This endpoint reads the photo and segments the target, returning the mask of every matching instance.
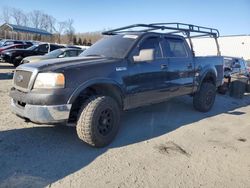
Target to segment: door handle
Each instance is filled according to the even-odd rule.
[[[161,67],[161,69],[167,69],[168,68],[167,64],[162,64]]]

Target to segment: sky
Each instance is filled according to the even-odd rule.
[[[99,31],[128,25],[138,23],[173,22],[180,22],[216,28],[220,31],[221,35],[231,35],[250,34],[250,0],[125,0],[121,1],[109,0],[30,0],[0,0],[0,8],[9,7],[18,8],[26,12],[34,10],[41,10],[54,17],[59,21],[63,21],[72,18],[74,21],[74,27],[77,32],[86,32]]]

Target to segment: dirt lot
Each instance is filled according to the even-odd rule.
[[[192,97],[181,97],[165,103],[142,108],[127,112],[123,114],[120,132],[114,142],[108,147],[101,149],[90,148],[79,140],[73,127],[38,125],[22,120],[11,113],[9,107],[10,100],[8,93],[12,82],[10,73],[12,67],[5,64],[0,64],[0,187],[99,187],[197,187],[250,187],[250,96],[245,96],[243,100],[218,95],[213,110],[205,114],[197,112],[192,108]]]

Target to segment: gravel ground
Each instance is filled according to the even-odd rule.
[[[120,131],[115,140],[110,146],[100,149],[91,148],[78,139],[74,127],[39,125],[24,121],[12,114],[9,107],[10,101],[8,93],[12,83],[11,76],[12,67],[2,63],[0,69],[0,187],[94,187],[169,187],[250,187],[250,106],[250,96],[246,96],[242,99],[234,99],[227,96],[218,95],[213,109],[208,113],[199,113],[192,108],[192,98],[187,96],[174,99],[165,103],[150,106],[130,111],[123,114]]]

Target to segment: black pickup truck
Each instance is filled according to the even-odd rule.
[[[75,124],[79,138],[92,146],[101,147],[108,145],[114,138],[118,131],[121,111],[164,101],[171,98],[183,95],[192,95],[194,108],[202,112],[208,112],[212,107],[215,100],[217,87],[223,83],[223,56],[195,57],[191,37],[208,36],[214,37],[218,48],[217,38],[219,34],[217,30],[198,26],[178,23],[175,24],[137,24],[104,32],[103,35],[108,35],[85,51],[78,57],[49,60],[17,66],[14,76],[14,85],[9,93],[12,99],[11,105],[13,112],[22,117],[37,123],[48,124],[61,122]],[[189,42],[182,36],[183,32]],[[179,31],[180,35],[172,34]]]

